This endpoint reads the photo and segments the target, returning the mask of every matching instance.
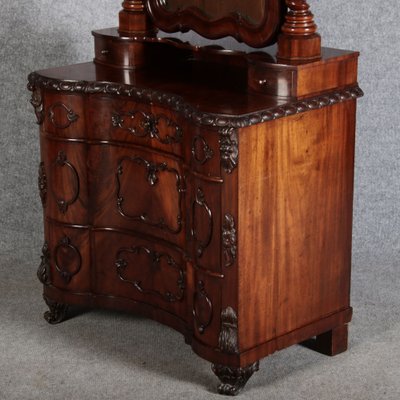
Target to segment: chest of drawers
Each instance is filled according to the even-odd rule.
[[[204,60],[187,57],[187,46],[173,42],[178,61],[144,69],[121,69],[107,64],[107,53],[101,48],[119,37],[115,30],[95,32],[97,57],[95,62],[37,72],[29,76],[29,87],[40,131],[41,159],[39,170],[39,191],[44,210],[45,238],[38,276],[44,287],[44,298],[50,309],[44,316],[49,323],[58,323],[64,320],[68,305],[111,308],[142,314],[179,330],[197,354],[213,363],[213,370],[221,379],[220,393],[237,394],[258,366],[258,360],[278,350],[314,337],[309,346],[332,356],[347,348],[347,323],[351,321],[350,278],[354,146],[356,99],[363,94],[357,85],[357,53],[325,49],[321,60],[302,66],[273,65],[266,71],[263,63],[242,68],[242,55],[221,70],[217,63],[205,64]],[[158,43],[147,43],[157,49],[150,59],[162,61],[166,49]],[[215,58],[226,56],[218,50],[209,49],[209,54]],[[240,89],[248,79],[251,89],[248,93]],[[264,76],[275,83],[265,87]],[[319,83],[311,77],[326,76]]]

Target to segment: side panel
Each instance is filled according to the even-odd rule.
[[[355,101],[349,101],[337,105],[244,129],[239,138],[240,158],[239,173],[239,338],[241,351],[249,349],[317,321],[329,315],[349,307],[353,184],[354,163]]]

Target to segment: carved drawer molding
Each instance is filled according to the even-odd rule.
[[[122,129],[137,137],[142,138],[149,137],[158,141],[162,144],[173,144],[182,142],[183,134],[182,128],[172,120],[163,114],[156,115],[142,111],[137,111],[132,111],[118,113],[116,111],[112,116],[112,123],[113,127]],[[171,128],[172,135],[160,129],[160,122],[164,122],[167,128]],[[126,121],[128,120],[132,123],[130,124]]]
[[[72,278],[80,272],[82,265],[82,257],[77,247],[73,245],[70,238],[65,235],[58,243],[54,250],[54,259],[55,267],[58,272],[65,283],[68,284],[70,283]],[[67,268],[61,264],[60,259],[60,251],[68,251],[69,255],[69,259],[75,261],[74,269]]]
[[[122,248],[117,252],[117,260],[115,264],[118,276],[122,281],[133,285],[135,289],[142,293],[157,296],[170,303],[180,301],[183,299],[185,290],[185,273],[182,267],[176,263],[173,257],[165,253],[160,253],[143,246],[136,246],[138,247]],[[176,272],[178,276],[176,282],[177,289],[175,293],[171,293],[170,291],[162,292],[153,288],[145,288],[140,280],[132,280],[125,278],[124,273],[129,269],[129,263],[123,255],[124,254],[140,255],[142,253],[147,255],[149,259],[149,275],[153,275],[156,270],[160,270],[161,266],[161,261],[164,259],[171,270]]]
[[[198,164],[203,165],[208,161],[212,159],[214,155],[214,151],[213,150],[208,144],[206,140],[203,136],[199,135],[197,135],[193,138],[192,145],[192,156],[193,158]],[[200,150],[199,152],[199,148],[200,146]]]
[[[70,206],[76,202],[79,197],[80,188],[79,177],[78,173],[76,169],[67,158],[67,154],[63,151],[59,151],[56,160],[53,165],[54,168],[67,168],[70,172],[72,179],[71,188],[72,186],[72,196],[68,199],[63,199],[58,196],[55,192],[53,185],[51,185],[51,189],[52,193],[56,200],[59,210],[62,214],[66,214]]]
[[[49,121],[58,129],[64,129],[69,128],[72,124],[78,120],[79,116],[70,108],[62,102],[57,102],[50,107],[48,111]],[[57,110],[62,112],[63,116],[60,120],[57,117],[58,112],[56,113]]]
[[[197,285],[197,289],[194,294],[193,301],[193,316],[199,333],[203,334],[208,326],[211,324],[213,316],[213,305],[211,300],[209,296],[206,291],[204,281],[200,280]]]
[[[145,223],[146,224],[166,231],[173,234],[177,234],[181,232],[182,228],[182,198],[185,191],[184,180],[176,168],[170,168],[166,162],[160,163],[155,163],[148,161],[141,157],[130,157],[126,156],[120,160],[117,169],[117,207],[120,214],[125,218]],[[147,182],[152,187],[156,186],[159,182],[159,172],[166,172],[172,174],[176,180],[176,190],[178,194],[178,200],[177,204],[178,214],[176,217],[176,226],[174,227],[168,226],[163,217],[158,218],[158,220],[151,219],[145,211],[137,215],[130,215],[125,211],[123,207],[125,200],[121,178],[124,173],[124,162],[132,162],[145,168],[147,175]]]
[[[213,235],[213,228],[214,224],[212,212],[205,198],[204,192],[202,188],[197,188],[195,199],[192,204],[192,224],[191,235],[194,240],[196,244],[196,257],[201,258],[205,250],[211,243]],[[196,209],[202,209],[207,217],[208,223],[208,232],[204,239],[199,239],[198,235],[196,223]]]

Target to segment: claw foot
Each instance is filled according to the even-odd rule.
[[[259,362],[256,362],[244,368],[234,368],[226,366],[214,364],[212,367],[213,372],[218,376],[222,383],[218,387],[218,391],[220,394],[232,396],[239,394],[255,371],[259,371]]]
[[[68,305],[58,303],[44,296],[44,299],[46,303],[49,308],[49,311],[44,312],[44,317],[47,322],[51,324],[56,324],[60,323],[65,320],[66,314],[68,307]]]

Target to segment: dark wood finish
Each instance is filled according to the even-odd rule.
[[[145,0],[124,0],[122,4],[123,9],[121,11],[119,15],[119,31],[122,36],[135,37],[151,37],[156,34],[156,30],[153,23],[150,18],[145,8]]]
[[[317,27],[313,18],[314,17],[306,0],[286,0],[289,11],[286,15],[285,22],[282,27],[282,33],[279,38],[278,43],[278,58],[281,62],[296,63],[304,63],[319,59],[321,58],[321,38],[317,31]]]
[[[110,308],[142,314],[178,330],[199,356],[213,363],[213,370],[222,382],[218,392],[235,396],[258,368],[258,360],[278,350],[313,338],[308,347],[332,356],[347,349],[347,324],[351,321],[350,290],[351,237],[356,101],[363,94],[357,83],[357,53],[323,48],[320,59],[302,63],[291,60],[283,65],[274,52],[245,54],[212,47],[200,49],[176,40],[151,37],[151,23],[141,25],[146,12],[141,1],[125,1],[120,28],[95,32],[95,62],[36,72],[28,77],[36,119],[40,130],[41,155],[37,185],[44,212],[45,238],[37,276],[44,287],[44,296],[50,310],[44,316],[49,323],[63,322],[69,305]],[[294,1],[282,34],[300,38],[315,35],[315,27],[307,6]],[[297,28],[303,17],[304,26]]]
[[[325,355],[332,356],[337,355],[346,351],[348,347],[348,325],[346,324],[334,328],[329,331],[319,335],[315,339],[311,339],[302,343],[305,346],[309,348]]]
[[[200,1],[197,6],[191,3],[181,9],[176,7],[174,12],[165,7],[165,3],[161,0],[150,0],[147,2],[148,10],[156,26],[167,32],[172,32],[193,30],[203,36],[211,39],[215,39],[227,36],[234,36],[238,41],[242,41],[253,47],[260,48],[275,43],[279,31],[281,26],[284,13],[284,2],[281,0],[264,0],[260,5],[249,1],[250,5],[243,6],[244,2],[219,2],[222,6],[224,10],[215,10],[214,14],[219,16],[219,18],[213,18],[204,13],[204,5],[200,7]],[[261,21],[252,22],[242,14],[246,8],[251,9],[253,14],[263,16]],[[215,1],[210,7],[210,9],[215,7]]]

